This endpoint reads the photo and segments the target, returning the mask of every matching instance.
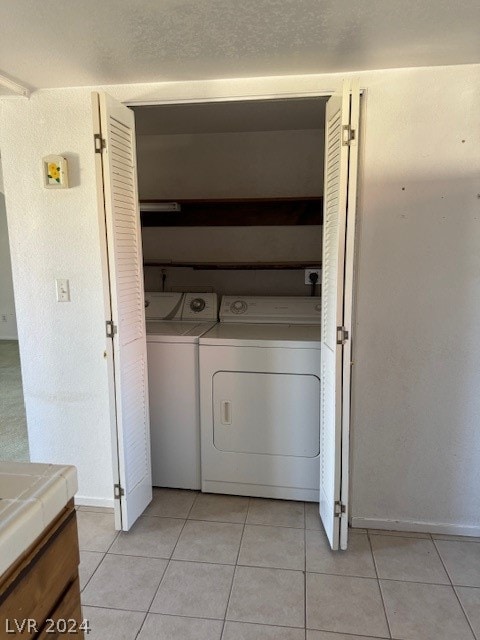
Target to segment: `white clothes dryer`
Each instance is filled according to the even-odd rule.
[[[213,293],[195,293],[145,292],[146,321],[152,467],[152,481],[154,486],[188,489],[201,489],[200,463],[199,380],[198,357],[199,337],[215,325],[218,311],[217,296]]]
[[[320,325],[321,299],[317,297],[244,297],[223,296],[220,309],[220,322],[200,337],[200,395],[202,491],[310,501],[319,501],[320,411]]]

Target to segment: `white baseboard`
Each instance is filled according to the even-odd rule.
[[[356,517],[352,517],[351,522],[352,528],[374,529],[424,533],[441,534],[480,537],[480,526],[474,526],[416,521],[402,520],[391,520]]]
[[[76,495],[74,501],[76,506],[96,507],[113,508],[114,506],[114,499],[99,498],[95,498],[84,496]]]

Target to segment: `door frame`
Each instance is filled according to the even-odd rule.
[[[291,92],[260,94],[251,94],[202,98],[167,99],[149,100],[118,100],[127,107],[193,105],[198,104],[267,101],[273,101],[316,98],[330,98],[338,89],[307,92]],[[351,330],[349,352],[353,353],[355,344],[354,339],[354,333],[357,292],[358,240],[360,225],[361,213],[360,198],[362,191],[362,176],[364,140],[365,108],[364,100],[367,92],[365,88],[359,87],[360,99],[358,153],[355,225],[353,249],[351,253],[353,278],[351,284]],[[105,220],[100,216],[99,222],[101,234],[102,273],[106,319],[111,319],[111,313],[109,291],[108,249],[106,245],[106,236],[103,231],[106,226]],[[354,392],[353,376],[350,374],[350,383],[348,392],[350,397],[350,407],[348,433],[348,477],[345,482],[351,495],[352,465],[351,433],[353,424],[351,396]],[[109,392],[110,400],[115,397],[113,354],[113,341],[109,340],[107,344],[107,358],[109,369]],[[112,454],[118,459],[118,443],[112,434]],[[113,465],[113,482],[118,484],[118,465]],[[111,427],[116,425],[116,417],[113,413],[110,417]],[[103,202],[102,196],[97,187],[97,197]],[[96,154],[95,162],[101,162],[100,154]],[[350,508],[348,516],[349,524],[352,517]],[[116,428],[112,428],[112,433],[116,433]]]

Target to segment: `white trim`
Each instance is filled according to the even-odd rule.
[[[0,335],[0,340],[17,341],[18,343],[18,337],[17,335],[13,336],[8,336],[2,335],[1,337]]]
[[[74,499],[75,505],[78,506],[95,507],[114,508],[114,499],[104,498],[94,498],[83,496],[76,495]]]
[[[217,96],[205,98],[176,98],[152,100],[128,100],[121,102],[126,106],[130,107],[153,106],[191,104],[220,103],[251,101],[286,100],[291,99],[326,98],[330,98],[335,92],[334,88],[332,90],[296,92],[286,92],[267,94],[249,94],[230,96]],[[365,89],[359,89],[360,96],[364,94]]]
[[[170,99],[142,101],[130,100],[123,103],[127,106],[132,106],[136,107],[145,106],[158,106],[170,104],[198,104],[211,103],[232,102],[255,101],[262,101],[288,99],[317,98],[325,97],[328,98],[336,91],[332,90],[330,91],[290,93],[260,94],[251,94],[231,96],[223,96],[204,98],[178,99],[174,98]]]
[[[28,98],[30,97],[30,89],[25,86],[18,83],[8,78],[3,75],[0,75],[0,85],[13,92],[14,94]]]
[[[353,517],[351,520],[351,528],[374,529],[394,531],[398,531],[454,535],[480,537],[480,526],[474,526],[455,524],[427,522],[423,521],[397,520],[378,519],[372,518]]]

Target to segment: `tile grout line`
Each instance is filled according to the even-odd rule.
[[[304,530],[304,618],[305,636],[305,640],[306,640],[307,636],[307,563],[306,556],[307,552],[306,527]],[[305,522],[306,525],[306,519]]]
[[[457,592],[457,588],[453,585],[452,586],[456,598],[467,621],[468,625],[472,632],[473,636],[476,640],[478,640],[478,637],[470,621],[470,619],[465,609]]]
[[[171,563],[173,555],[178,544],[178,542],[188,520],[188,516],[190,513],[197,498],[195,498],[192,503],[189,509],[183,525],[180,531],[174,546],[167,561],[166,565],[163,572],[158,585],[154,592],[143,621],[135,637],[136,640],[141,632],[145,625],[146,620],[150,612],[151,607],[156,597],[164,578]]]
[[[257,626],[270,627],[288,630],[304,631],[303,627],[297,627],[281,625],[276,623],[275,624],[262,622],[241,621],[233,620],[228,620],[230,622],[247,626]],[[377,640],[386,640],[381,638],[376,639]],[[313,631],[318,631],[317,629]]]
[[[406,584],[420,584],[428,586],[436,586],[447,587],[454,586],[447,583],[443,583],[408,580],[403,580],[388,578],[377,578],[370,576],[363,576],[351,574],[346,574],[330,573],[314,571],[310,571],[307,573],[318,575],[329,575],[339,577],[345,577],[361,579],[370,580],[378,580],[384,582],[396,582]],[[459,586],[464,586],[462,585],[456,585]]]
[[[191,522],[200,522],[224,524],[244,524],[241,522],[236,522],[225,520],[219,520],[200,518],[195,518],[189,517],[187,518],[179,516],[162,516],[151,514],[142,514],[138,519],[158,519],[179,520],[183,520],[187,519]],[[284,525],[264,523],[250,522],[245,522],[249,525],[263,527],[274,527],[283,529],[287,528],[289,529],[302,530],[305,528],[310,531],[318,531],[321,529],[317,529],[300,526]],[[93,551],[89,549],[82,549],[85,551]],[[358,534],[354,530],[353,535]],[[88,513],[94,513],[93,511]]]
[[[91,608],[102,609],[113,611],[120,611],[134,613],[146,614],[150,614],[154,616],[162,616],[176,618],[182,618],[204,620],[214,621],[218,621],[222,622],[220,618],[203,618],[196,615],[179,614],[165,613],[158,613],[135,609],[123,609],[110,606],[89,604],[84,606]],[[291,627],[284,627],[287,628],[293,628]]]
[[[90,582],[104,560],[107,554],[107,552],[103,552],[103,556],[91,575],[88,579],[84,586],[81,589],[81,595]],[[83,550],[84,553],[87,550]],[[82,554],[81,550],[79,553]]]
[[[420,532],[385,529],[363,529],[364,532],[368,532],[372,536],[379,536],[398,537],[416,539],[432,540],[439,542],[443,541],[448,542],[464,542],[480,544],[480,538],[473,536],[461,535],[439,534],[428,532]],[[363,528],[352,528],[352,532],[361,532]],[[443,537],[435,537],[437,536],[445,536]]]
[[[146,612],[142,610],[130,609],[122,609],[110,606],[101,605],[93,604],[86,604],[85,607],[99,609],[105,609],[111,611],[122,611],[134,613],[146,613]]]
[[[305,569],[298,569],[275,566],[271,565],[239,564],[238,560],[239,556],[239,552],[237,552],[237,559],[235,563],[215,562],[210,560],[188,559],[176,559],[172,557],[179,540],[184,527],[182,527],[171,555],[167,556],[157,556],[126,553],[118,553],[110,551],[94,551],[90,549],[82,549],[81,552],[87,552],[103,554],[102,558],[94,572],[96,573],[105,556],[132,557],[148,559],[159,559],[168,561],[172,560],[176,561],[223,566],[243,566],[249,568],[261,568],[276,569],[286,571],[299,571],[304,570],[309,574],[327,575],[365,579],[378,579],[380,578],[350,573],[339,573],[314,570],[308,571],[305,563]],[[469,585],[453,585],[453,583],[427,582],[419,580],[410,580],[391,578],[381,578],[387,582],[403,582],[413,584],[423,584],[435,586],[467,586],[471,588],[476,588]],[[206,521],[204,522],[223,524],[242,524],[243,529],[242,531],[241,542],[243,539],[243,534],[247,523],[220,523],[216,521]],[[118,532],[109,546],[110,550],[121,532]],[[276,528],[283,529],[287,527],[272,525],[267,525]],[[193,520],[186,520],[182,518],[184,522],[184,526]],[[298,528],[288,527],[295,531],[299,530]],[[248,526],[255,527],[260,525],[250,525]],[[307,530],[305,530],[304,539],[305,539]],[[372,552],[373,559],[375,565],[375,559]],[[89,583],[94,574],[88,580]]]
[[[301,530],[305,529],[314,531],[318,531],[320,529],[306,527],[304,526],[283,525],[267,523],[249,522],[245,522],[245,524],[257,526],[268,527],[288,528],[291,529]],[[227,524],[244,524],[241,522],[235,522],[224,520],[211,519],[201,518],[194,518],[189,516],[187,519],[193,522],[205,522]],[[163,516],[152,514],[143,514],[138,518],[159,518],[174,519],[183,520],[185,517],[173,516]]]
[[[305,640],[306,640],[307,636],[307,558],[306,560],[307,552],[307,527],[306,529],[307,521],[307,514],[306,503],[304,500],[303,504],[304,508],[304,616]]]
[[[222,618],[203,618],[196,615],[179,614],[146,612],[142,610],[126,609],[115,608],[110,606],[88,605],[84,605],[87,607],[97,609],[103,609],[111,611],[118,611],[132,613],[137,613],[141,614],[146,613],[153,616],[177,618],[182,618],[192,620],[212,621],[217,622],[222,622]],[[260,622],[238,621],[232,621],[229,621],[244,625],[272,627],[289,630],[303,630],[303,627],[296,627]],[[378,640],[386,640],[383,638],[378,638]]]
[[[247,508],[243,525],[242,533],[240,538],[240,542],[234,566],[234,569],[231,583],[226,605],[221,634],[220,637],[222,639],[224,635],[225,627],[227,621],[226,618],[230,601],[237,569],[242,544],[246,526],[250,505],[251,498],[248,496],[248,501]]]
[[[121,531],[117,531],[115,536],[111,543],[108,547],[106,552],[104,553],[108,554],[110,551],[110,550],[116,541],[118,537],[119,538]]]
[[[411,532],[388,530],[374,530],[375,532],[369,529],[365,530],[368,535],[373,537],[380,536],[391,538],[395,538],[400,537],[404,539],[425,540],[430,540],[432,534],[427,534],[420,532],[416,535],[415,532]],[[352,528],[351,530],[353,533],[360,532],[360,530]]]
[[[151,608],[154,601],[157,596],[158,591],[164,579],[170,565],[172,561],[172,557],[174,553],[184,529],[188,521],[187,519],[195,503],[197,498],[195,498],[192,503],[185,519],[178,535],[178,537],[174,545],[169,558],[166,558],[167,564],[163,572],[159,582],[148,607],[147,612],[144,619],[142,624],[135,638],[137,638],[144,625]]]
[[[139,635],[144,626],[149,610],[148,612],[149,607],[148,607],[147,611],[146,611],[143,619],[136,634],[135,635],[135,640]],[[118,555],[113,553],[108,554],[110,553],[109,552],[117,538],[119,537],[121,532],[119,530],[116,535],[105,555],[105,558],[109,554],[110,556]],[[162,580],[167,567],[165,567],[160,580],[160,584]],[[155,597],[158,587],[156,588],[154,597]],[[149,606],[151,606],[151,602],[150,604]]]
[[[378,573],[378,570],[374,552],[373,553],[373,548],[368,530],[367,531],[367,537],[371,554],[372,556],[376,577],[377,583],[379,590],[383,607],[385,619],[386,620],[388,633],[390,638],[393,638],[392,631],[390,625],[390,621],[389,621],[383,592],[382,587]]]
[[[160,556],[148,556],[129,554],[122,554],[109,552],[109,556],[140,558],[149,560],[162,560],[186,563],[199,564],[204,564],[216,566],[252,568],[261,569],[269,569],[282,571],[299,572],[315,575],[325,575],[339,577],[353,578],[367,580],[381,580],[385,582],[399,582],[409,584],[421,584],[429,586],[451,586],[468,588],[473,589],[480,589],[480,587],[468,585],[452,585],[448,583],[430,582],[415,580],[401,580],[394,578],[378,578],[375,576],[369,576],[350,573],[340,573],[321,571],[316,571],[281,567],[270,565],[262,565],[219,562],[194,559],[184,559]]]
[[[188,511],[186,518],[186,520],[188,520],[193,509],[201,494],[201,491],[198,491]]]
[[[441,555],[437,546],[434,539],[432,537],[432,542],[434,547],[437,554],[437,556],[441,563],[443,567],[449,581],[449,586],[453,586],[453,582],[451,577]]]
[[[117,531],[112,541],[108,546],[106,551],[98,553],[103,553],[103,557],[101,559],[99,563],[81,590],[81,595],[86,588],[99,568],[102,564],[110,549],[118,537],[120,532],[121,531]],[[79,556],[81,551],[88,551],[92,552],[91,550],[83,549],[83,550],[79,548]],[[77,539],[78,537],[78,521],[77,523]],[[95,513],[94,511],[89,513]]]
[[[465,618],[475,640],[477,636],[471,624],[468,616],[461,601],[456,589],[451,576],[437,546],[435,539],[434,540],[432,536],[432,541],[436,550],[438,556],[450,581],[450,585],[455,595],[455,597],[458,602],[462,612]]]
[[[137,632],[134,637],[134,640],[136,640],[143,629],[148,615],[148,611],[146,612]]]

